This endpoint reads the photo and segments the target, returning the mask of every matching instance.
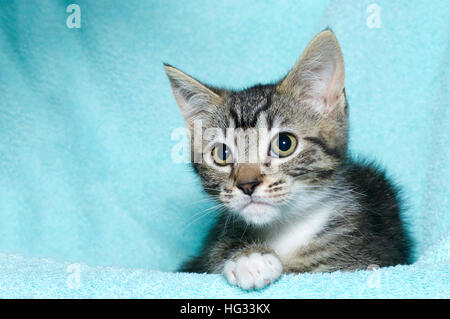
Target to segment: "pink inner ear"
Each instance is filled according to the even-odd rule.
[[[343,93],[344,89],[344,71],[342,63],[337,59],[333,60],[335,61],[330,61],[328,66],[322,71],[324,77],[322,78],[324,82],[325,90],[323,93],[323,97],[325,105],[324,111],[326,114],[332,111],[337,105],[339,100]]]

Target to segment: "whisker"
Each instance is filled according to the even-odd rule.
[[[202,211],[201,212],[194,215],[193,217],[198,216],[198,217],[192,220],[183,228],[182,232],[186,231],[187,227],[188,228],[194,223],[198,220],[209,215],[213,213],[219,214],[218,213],[222,212],[220,211],[226,208],[221,203],[219,204]]]

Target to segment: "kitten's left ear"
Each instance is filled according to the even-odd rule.
[[[200,119],[200,120],[213,111],[214,105],[219,105],[222,100],[221,96],[203,84],[176,68],[166,64],[163,65],[170,82],[173,94],[188,127],[193,128],[195,119]]]
[[[344,80],[345,80],[344,62],[341,50],[333,31],[327,30],[318,34],[310,43],[294,67],[289,73],[281,82],[278,87],[280,91],[293,95],[295,99],[303,101],[309,106],[321,113],[326,114],[331,112],[345,104]]]

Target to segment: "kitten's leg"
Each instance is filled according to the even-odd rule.
[[[283,269],[281,262],[274,252],[269,251],[261,247],[249,247],[242,250],[236,251],[230,259],[226,260],[223,269],[223,273],[230,284],[238,286],[244,289],[262,288],[275,281],[280,277]]]

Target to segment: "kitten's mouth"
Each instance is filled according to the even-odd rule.
[[[251,199],[248,203],[243,206],[242,209],[244,209],[251,205],[260,206],[268,206],[272,207],[274,206],[270,204],[265,202],[255,200]]]

